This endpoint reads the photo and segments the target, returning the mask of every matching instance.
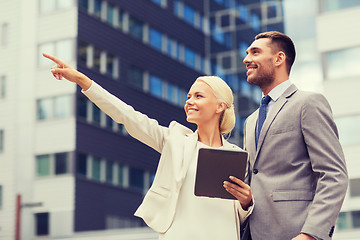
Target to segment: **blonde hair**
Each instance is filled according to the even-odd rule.
[[[233,101],[234,101],[233,94],[232,90],[224,80],[217,76],[200,76],[194,81],[202,81],[209,85],[212,89],[215,95],[219,102],[221,102],[225,103],[226,107],[220,119],[219,125],[220,133],[225,134],[227,134],[231,132],[235,125],[235,113]]]

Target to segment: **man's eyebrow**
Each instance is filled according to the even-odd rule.
[[[248,49],[247,48],[246,53],[248,53],[250,51],[259,50],[260,52],[261,48],[257,47],[252,47]]]

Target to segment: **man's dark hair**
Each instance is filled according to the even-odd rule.
[[[263,38],[267,38],[271,39],[271,44],[272,42],[273,46],[269,46],[272,48],[273,52],[283,51],[285,53],[286,57],[286,65],[288,73],[290,75],[290,71],[295,59],[296,53],[293,41],[286,35],[280,32],[274,31],[270,31],[268,32],[264,32],[259,34],[255,36],[255,40],[257,40]]]

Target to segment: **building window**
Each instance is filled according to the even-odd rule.
[[[113,184],[114,182],[114,163],[110,161],[106,161],[106,174],[105,172],[106,177],[105,178],[107,183]]]
[[[92,122],[97,124],[100,125],[101,125],[101,112],[100,108],[99,108],[94,104],[92,104]]]
[[[0,99],[4,99],[6,96],[6,76],[0,76]]]
[[[53,63],[47,59],[42,56],[43,51],[44,52],[46,53],[55,55],[66,62],[70,62],[73,61],[74,57],[73,50],[73,39],[66,39],[58,41],[47,43],[40,44],[38,48],[38,60],[39,66],[44,67],[48,67],[52,65]]]
[[[87,13],[89,10],[89,0],[79,0],[79,8],[85,10]]]
[[[160,6],[164,8],[167,6],[167,0],[151,0],[151,1]]]
[[[360,47],[355,47],[353,48],[343,49],[329,52],[325,54],[325,61],[326,65],[325,74],[326,79],[342,79],[352,77],[356,77],[360,76],[360,68],[357,66],[360,66],[360,60],[358,56],[360,55]]]
[[[111,4],[108,3],[107,6],[106,21],[107,22],[110,24],[114,26],[115,24],[115,6]]]
[[[102,7],[102,0],[95,0],[94,3],[94,7],[93,12],[94,16],[98,17],[99,18],[101,17]]]
[[[79,153],[77,156],[77,160],[76,169],[77,174],[84,176],[87,176],[87,171],[88,167],[87,160],[87,156],[88,155],[84,154]]]
[[[62,153],[48,154],[36,156],[36,167],[37,171],[36,175],[39,177],[58,175],[69,173],[69,153],[64,152]]]
[[[77,116],[82,118],[86,120],[87,119],[88,111],[88,102],[87,98],[83,97],[84,96],[80,96],[78,97],[77,106]]]
[[[3,203],[3,188],[1,184],[0,186],[0,211],[2,209]]]
[[[350,179],[349,186],[350,192],[350,196],[353,197],[360,197],[360,178],[356,178],[354,179]]]
[[[47,213],[36,213],[35,216],[35,232],[36,236],[40,236],[49,235],[49,213],[45,212]]]
[[[89,44],[83,41],[79,40],[78,43],[78,64],[82,64],[86,66],[87,66],[87,62],[88,52]]]
[[[5,141],[4,130],[0,129],[0,153],[3,152],[4,152],[4,143]]]
[[[139,88],[142,89],[144,88],[144,71],[136,67],[132,66],[129,69],[129,83],[134,86]]]
[[[55,175],[65,174],[69,172],[68,165],[69,165],[68,160],[68,153],[57,153],[54,155],[55,159]]]
[[[58,0],[57,3],[57,8],[60,9],[64,9],[69,8],[73,6],[73,1],[75,0]]]
[[[354,7],[359,6],[360,6],[360,1],[358,0],[322,0],[321,2],[323,11],[332,11],[337,10]]]
[[[60,119],[69,117],[72,113],[72,97],[69,95],[63,95],[65,96],[60,96],[48,98],[45,98],[37,100],[37,119],[40,120]]]
[[[184,14],[183,19],[190,24],[190,25],[195,26],[195,10],[189,6],[185,4],[184,5]]]
[[[40,0],[40,12],[43,13],[48,13],[57,10],[67,9],[73,6],[73,0]]]
[[[124,170],[125,172],[124,168],[125,170],[124,166],[120,165],[117,165],[117,181],[119,182],[117,182],[119,186],[124,187],[125,185],[125,177]]]
[[[179,17],[182,18],[183,16],[183,3],[178,0],[174,0],[174,14]]]
[[[150,94],[151,94],[159,98],[162,98],[163,96],[163,91],[164,87],[163,86],[163,80],[161,78],[151,75],[150,78],[150,84],[149,88]]]
[[[1,46],[6,47],[8,45],[9,33],[9,24],[7,23],[3,23],[1,27]]]
[[[196,53],[192,50],[186,47],[185,48],[185,52],[184,57],[185,57],[184,61],[187,66],[194,68],[196,68]]]
[[[350,115],[352,116],[337,117],[335,120],[338,129],[340,142],[343,146],[350,145],[360,144],[360,137],[359,139],[360,131],[360,125],[358,124],[360,121],[360,115]]]
[[[101,158],[97,157],[93,157],[92,160],[92,173],[91,178],[98,181],[101,181]]]
[[[237,9],[239,16],[239,17],[243,22],[247,22],[248,21],[248,17],[249,13],[247,8],[243,4],[239,3],[239,5]]]
[[[144,27],[144,23],[141,21],[131,16],[129,18],[129,31],[130,35],[131,35],[140,40],[143,40],[144,32],[143,34]]]
[[[95,69],[95,70],[100,72],[101,66],[101,49],[100,49],[96,47],[94,47],[93,52],[93,69]]]
[[[351,214],[352,218],[353,228],[360,228],[360,211],[352,211]]]
[[[144,170],[135,168],[130,168],[129,171],[129,179],[130,187],[134,189],[141,190],[141,191],[144,190]]]
[[[123,23],[124,25],[124,12],[122,10],[118,10],[118,14],[117,21],[118,21],[117,26],[119,29],[123,29],[124,28]]]
[[[174,85],[168,82],[166,85],[166,100],[169,102],[174,104],[175,103],[174,98]]]
[[[54,117],[58,119],[61,118],[65,118],[70,116],[71,114],[71,110],[72,98],[67,95],[62,95],[64,96],[60,96],[54,97]]]
[[[260,31],[261,29],[261,21],[259,17],[260,16],[258,16],[255,14],[251,14],[250,21],[251,21],[250,23],[252,27],[255,31]]]
[[[36,157],[37,172],[37,176],[41,177],[45,176],[49,176],[50,174],[50,155],[40,155]]]
[[[150,28],[149,37],[149,42],[151,46],[160,51],[162,50],[163,34],[160,32],[152,28]]]
[[[114,78],[117,78],[117,74],[118,76],[116,69],[117,71],[117,60],[114,55],[107,53],[106,56],[106,73]]]
[[[340,212],[338,217],[337,220],[336,225],[337,229],[342,230],[351,228],[350,227],[350,225],[348,220],[347,213],[345,212]]]
[[[42,120],[49,119],[51,118],[53,114],[52,111],[52,99],[50,98],[45,98],[47,99],[42,99],[38,100],[37,104],[38,112],[37,117],[38,115],[38,120]]]

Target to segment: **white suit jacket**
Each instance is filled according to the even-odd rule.
[[[136,211],[135,215],[142,218],[148,226],[158,232],[163,233],[167,231],[173,222],[179,195],[189,164],[189,160],[195,150],[198,135],[188,128],[174,121],[170,123],[169,127],[160,126],[156,120],[150,118],[134,109],[113,95],[109,93],[97,84],[93,82],[90,88],[82,92],[103,111],[115,121],[124,125],[129,134],[140,141],[158,151],[161,155],[155,177],[151,187],[145,196],[143,202]],[[252,213],[252,206],[248,211],[244,211],[241,207],[239,201],[234,201],[234,219],[236,219],[239,230],[240,221],[242,222]],[[242,149],[222,139],[224,149],[231,150],[243,151]]]

